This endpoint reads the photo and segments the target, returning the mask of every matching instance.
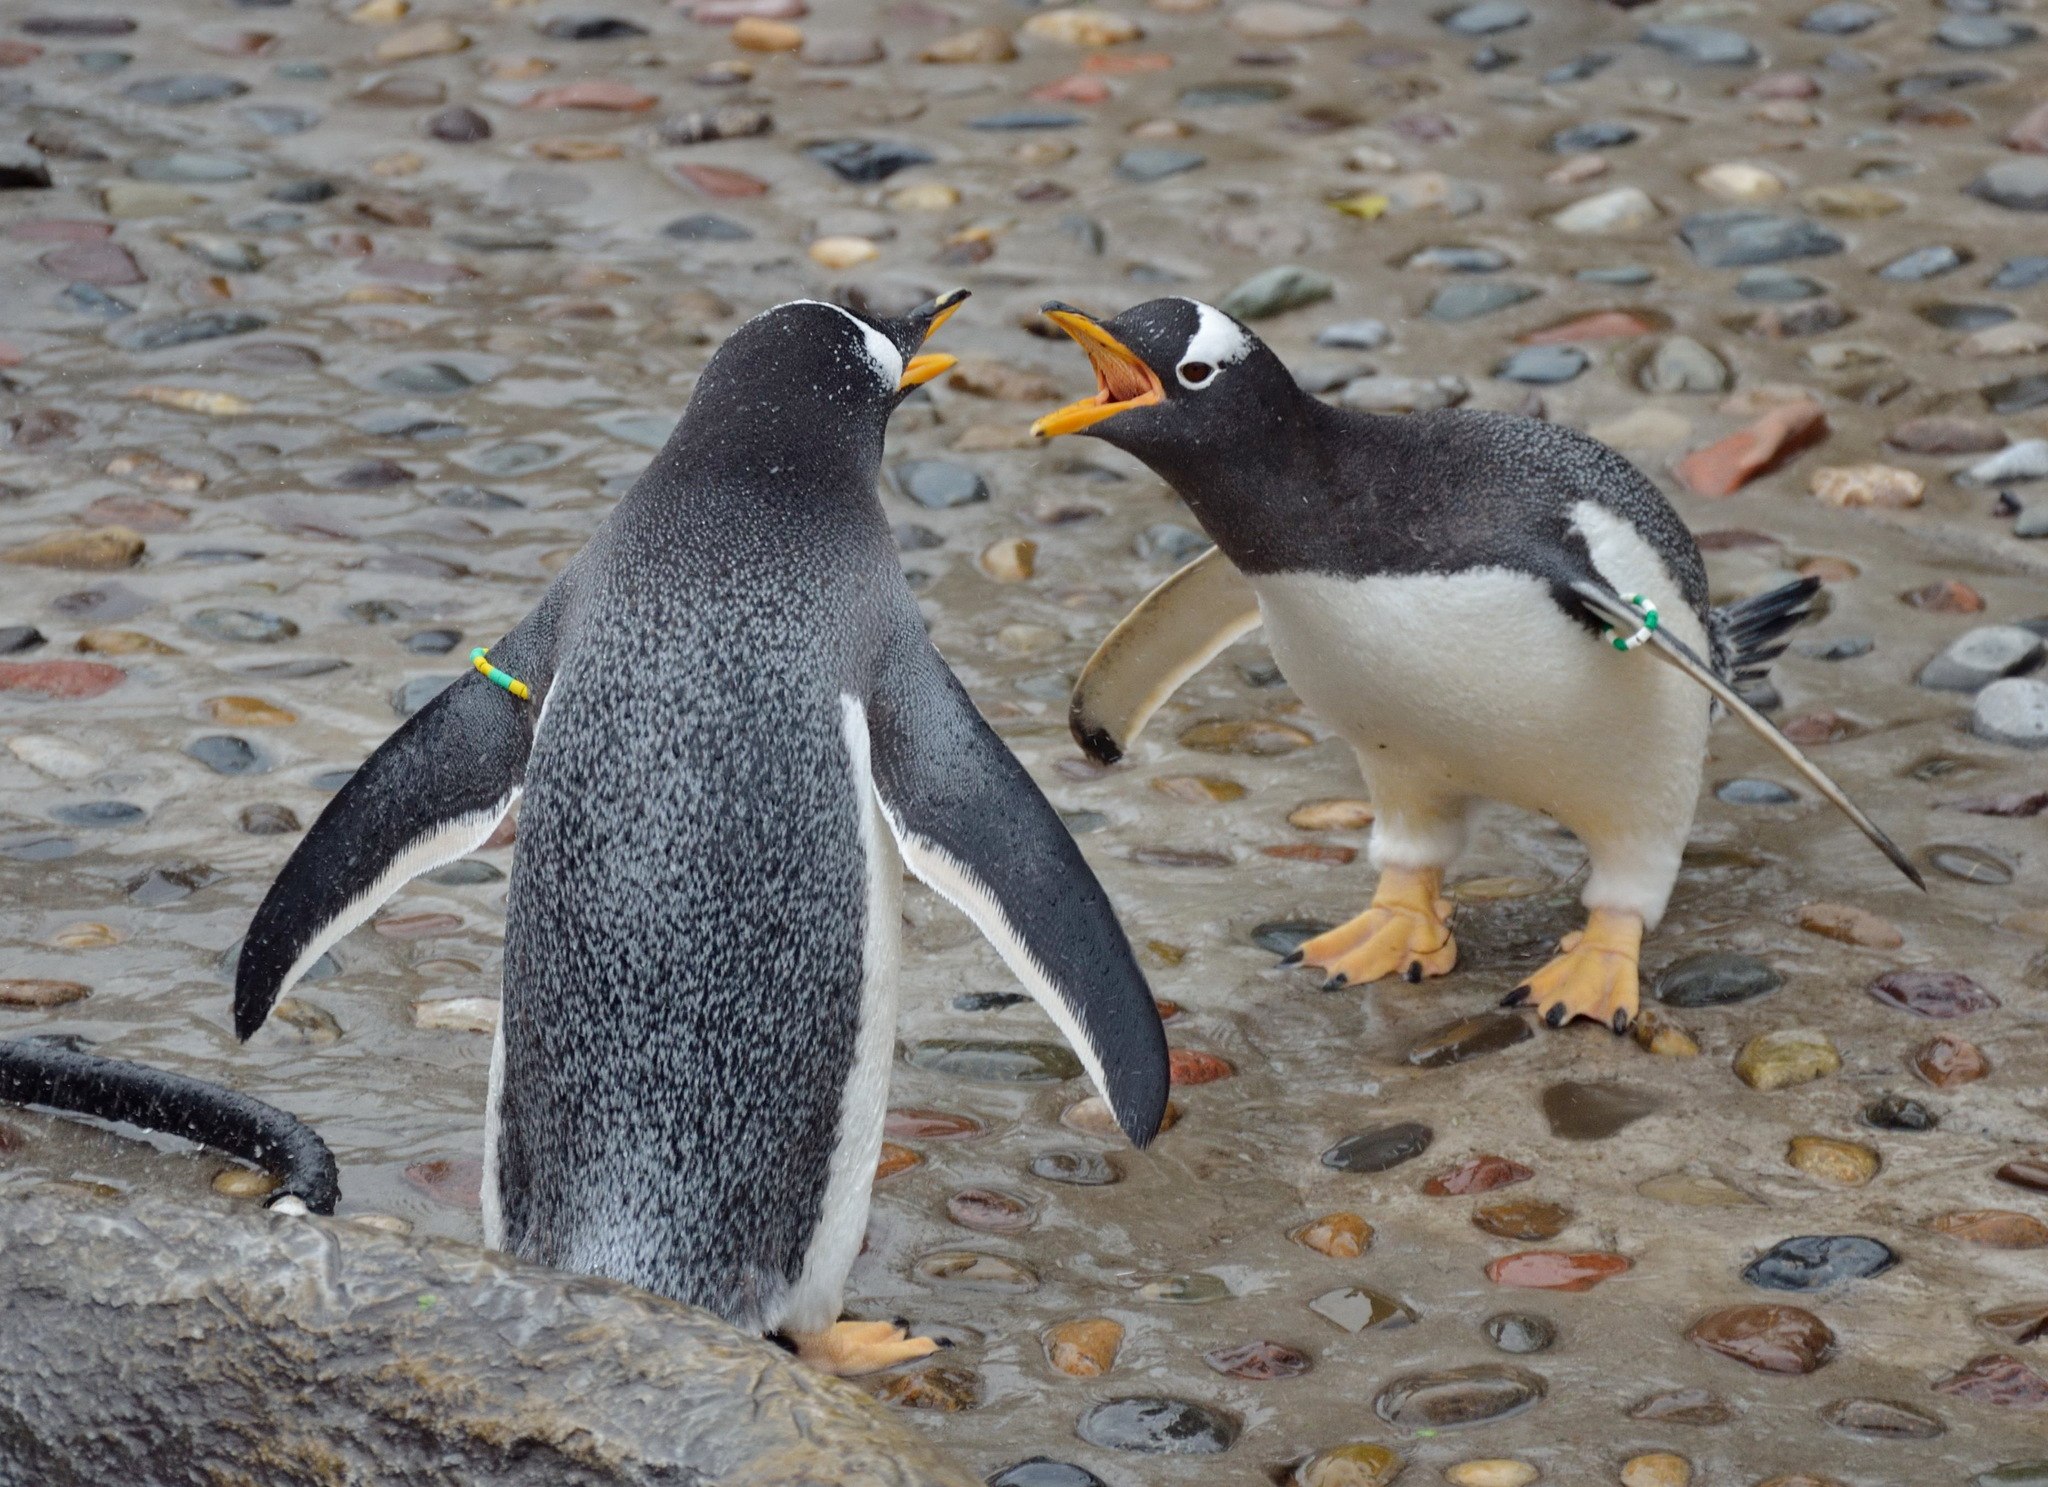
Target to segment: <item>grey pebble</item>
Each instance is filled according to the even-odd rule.
[[[2004,264],[1993,278],[1987,282],[1987,287],[1996,290],[2011,290],[2029,288],[2048,281],[2048,255],[2027,255],[2013,258]]]
[[[218,774],[235,775],[263,772],[268,767],[252,745],[242,738],[232,735],[207,735],[194,740],[184,749],[188,755]]]
[[[1716,27],[1682,24],[1654,24],[1644,27],[1637,37],[1640,41],[1695,65],[1745,65],[1757,60],[1758,54],[1753,44],[1738,32]]]
[[[1547,149],[1560,154],[1577,154],[1620,147],[1634,142],[1641,136],[1634,126],[1620,121],[1596,120],[1569,126],[1554,133],[1547,142]]]
[[[1149,147],[1126,151],[1118,158],[1116,172],[1125,179],[1142,183],[1155,181],[1196,169],[1206,164],[1206,156],[1196,152],[1162,147]]]
[[[1857,34],[1890,17],[1890,12],[1879,6],[1859,0],[1835,0],[1814,10],[1802,19],[1800,28],[1811,33],[1839,36]]]
[[[2019,211],[2048,212],[2048,157],[2031,157],[1998,162],[1987,169],[1966,189],[1970,194],[2004,208]]]
[[[1456,323],[1475,319],[1536,297],[1539,292],[1534,286],[1508,281],[1490,280],[1451,283],[1444,286],[1433,296],[1425,312],[1431,318],[1443,322]]]
[[[2028,629],[2014,625],[1991,625],[1974,628],[1956,639],[1923,667],[1917,679],[1919,686],[1932,690],[1974,693],[1995,680],[2032,668],[2043,656],[2043,639]]]
[[[1528,23],[1531,17],[1528,7],[1517,0],[1474,0],[1474,2],[1443,16],[1440,22],[1444,27],[1460,35],[1475,36],[1495,34],[1520,27]]]
[[[247,85],[233,78],[219,75],[192,74],[139,79],[123,88],[123,96],[140,103],[171,107],[181,107],[219,101],[248,93]]]
[[[2038,29],[2027,23],[1990,15],[1956,15],[1944,20],[1935,33],[1935,40],[1941,45],[1958,50],[1994,50],[2022,44],[2037,39]]]
[[[1543,345],[1518,349],[1497,365],[1494,374],[1499,379],[1534,385],[1551,385],[1567,382],[1582,374],[1591,363],[1587,354],[1573,345]]]
[[[1495,272],[1508,266],[1512,260],[1507,254],[1493,248],[1458,245],[1435,245],[1418,250],[1403,262],[1402,267],[1408,269],[1480,274]]]
[[[1219,305],[1224,312],[1242,320],[1263,319],[1328,298],[1334,294],[1335,286],[1328,276],[1319,272],[1290,265],[1280,265],[1263,271],[1244,281],[1228,292]]]
[[[1914,250],[1889,262],[1878,271],[1878,277],[1895,282],[1913,282],[1922,281],[1951,272],[1967,263],[1970,256],[1967,252],[1941,243]]]
[[[2027,749],[2048,748],[2048,681],[2014,677],[1994,681],[1978,693],[1971,713],[1971,729],[1978,737]]]
[[[1794,302],[1819,296],[1826,292],[1826,286],[1808,276],[1781,269],[1760,269],[1743,274],[1736,285],[1738,295],[1745,299],[1770,303]]]
[[[1717,393],[1727,389],[1731,374],[1722,359],[1701,343],[1688,336],[1672,336],[1662,341],[1642,368],[1639,381],[1646,391],[1660,395]]]
[[[1791,259],[1829,255],[1842,251],[1845,245],[1840,236],[1808,219],[1740,209],[1703,212],[1684,219],[1679,234],[1700,264],[1709,267],[1743,267],[1775,263]]]
[[[1376,319],[1359,319],[1335,323],[1326,327],[1316,335],[1316,344],[1327,347],[1362,350],[1376,349],[1389,339],[1389,329],[1383,321]]]
[[[899,461],[892,469],[893,480],[900,494],[928,509],[947,509],[988,500],[989,492],[981,476],[973,468],[951,461],[936,458]]]

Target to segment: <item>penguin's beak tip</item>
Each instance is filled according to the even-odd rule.
[[[922,322],[919,338],[920,344],[930,339],[972,293],[963,287],[933,299],[929,304],[912,313],[912,323]],[[921,353],[911,358],[906,365],[898,384],[898,392],[906,392],[935,378],[957,364],[957,358],[944,353]]]

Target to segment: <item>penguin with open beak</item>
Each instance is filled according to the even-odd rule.
[[[962,291],[890,320],[807,299],[769,309],[735,331],[705,367],[673,436],[531,613],[366,760],[291,855],[259,907],[237,964],[234,1025],[245,1039],[316,960],[411,878],[476,849],[523,797],[507,906],[503,1004],[485,1110],[483,1212],[486,1242],[543,1264],[619,1279],[713,1311],[741,1328],[783,1336],[817,1368],[850,1375],[924,1355],[938,1345],[892,1321],[840,1321],[842,1288],[862,1244],[892,1065],[904,866],[967,914],[1069,1041],[1131,1142],[1143,1147],[1160,1127],[1169,1071],[1159,1013],[1109,903],[1061,819],[984,720],[928,638],[876,493],[886,420],[905,395],[953,361],[919,349],[964,297]]]
[[[1262,624],[1273,655],[1299,696],[1353,746],[1376,807],[1370,858],[1381,874],[1369,909],[1288,957],[1328,973],[1330,986],[1446,974],[1458,958],[1442,879],[1464,843],[1471,804],[1489,798],[1548,815],[1574,832],[1589,852],[1585,927],[1506,1001],[1533,1004],[1552,1028],[1579,1016],[1624,1032],[1637,1014],[1640,941],[1664,914],[1693,818],[1714,705],[1733,712],[1837,806],[1917,885],[1926,886],[1900,848],[1737,692],[1785,648],[1779,637],[1805,616],[1818,583],[1810,578],[1729,606],[1710,606],[1706,570],[1692,536],[1661,493],[1620,454],[1581,433],[1539,420],[1466,409],[1387,417],[1334,407],[1303,391],[1276,355],[1231,315],[1189,298],[1145,301],[1104,323],[1057,301],[1043,311],[1087,352],[1098,391],[1036,421],[1039,436],[1088,433],[1140,458],[1175,489],[1217,545],[1153,591],[1097,649],[1074,692],[1070,723],[1083,749],[1102,762],[1120,757],[1161,702],[1223,648]]]

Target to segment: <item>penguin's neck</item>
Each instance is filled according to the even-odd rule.
[[[725,400],[707,407],[694,400],[649,470],[663,478],[642,483],[650,497],[667,502],[680,500],[706,516],[728,505],[741,516],[785,510],[798,516],[859,515],[880,511],[875,496],[883,449],[883,429],[870,408],[804,407],[779,399]]]
[[[1357,417],[1303,392],[1263,409],[1252,432],[1221,445],[1208,442],[1135,452],[1176,490],[1207,533],[1238,568],[1253,574],[1288,567],[1286,552],[1297,544],[1291,537],[1355,487],[1358,451],[1374,431],[1359,426]]]

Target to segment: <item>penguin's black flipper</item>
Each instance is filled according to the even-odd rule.
[[[52,1040],[32,1037],[0,1041],[0,1100],[124,1122],[226,1151],[269,1170],[281,1183],[265,1202],[268,1207],[294,1197],[314,1214],[331,1214],[339,1195],[336,1161],[318,1134],[285,1111],[219,1085],[133,1063],[69,1049]]]
[[[970,917],[1075,1049],[1129,1140],[1141,1148],[1155,1136],[1164,1115],[1169,1079],[1166,1042],[1156,1005],[1107,897],[1062,821],[1024,769],[977,713],[966,693],[921,631],[898,639],[878,671],[868,705],[870,766],[879,801],[905,861],[915,874]]]
[[[1262,623],[1257,598],[1246,580],[1217,547],[1213,547],[1162,582],[1104,639],[1084,668],[1070,701],[1069,726],[1082,750],[1100,763],[1114,763],[1123,756],[1154,712],[1184,683],[1219,653]]]
[[[234,1009],[237,1035],[245,1040],[262,1024],[274,1004],[326,950],[366,919],[409,879],[470,853],[489,837],[519,795],[539,709],[472,672],[451,685],[384,742],[348,780],[289,858],[254,916],[238,961]]]
[[[1911,882],[1926,891],[1925,878],[1895,842],[1785,736],[1683,642],[1664,628],[1650,630],[1646,649],[1699,684],[1776,751],[1858,827]],[[1633,634],[1642,625],[1642,614],[1609,590],[1589,581],[1573,580],[1569,586],[1591,612],[1621,635]]]

